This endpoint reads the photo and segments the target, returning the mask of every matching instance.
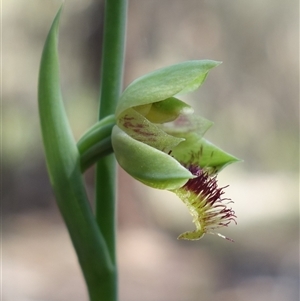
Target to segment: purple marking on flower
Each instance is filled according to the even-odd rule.
[[[134,128],[133,131],[141,135],[149,137],[147,136],[156,136],[155,133],[149,132],[144,131],[139,128]]]

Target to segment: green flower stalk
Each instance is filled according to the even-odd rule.
[[[222,150],[203,138],[204,134],[213,123],[199,116],[192,115],[193,110],[190,106],[178,99],[177,95],[195,90],[204,82],[210,69],[217,66],[219,62],[204,60],[202,61],[191,61],[175,65],[158,70],[141,77],[128,86],[121,96],[115,115],[116,123],[112,131],[112,146],[118,162],[124,170],[136,179],[151,187],[168,190],[177,194],[187,206],[193,218],[197,230],[181,234],[178,238],[192,240],[200,239],[205,233],[213,233],[214,229],[228,225],[231,221],[235,222],[235,215],[233,210],[227,207],[227,199],[222,198],[224,188],[218,188],[216,177],[217,173],[228,164],[238,161],[238,159]],[[216,233],[220,236],[225,238],[222,234]]]

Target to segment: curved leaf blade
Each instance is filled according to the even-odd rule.
[[[67,118],[62,99],[60,88],[59,65],[57,49],[58,39],[59,19],[61,14],[62,8],[58,11],[46,40],[41,60],[40,67],[38,89],[38,98],[40,121],[48,172],[57,203],[66,224],[78,257],[89,291],[90,295],[101,296],[101,283],[106,284],[107,274],[114,269],[106,244],[94,218],[92,211],[89,204],[80,169],[80,156]]]

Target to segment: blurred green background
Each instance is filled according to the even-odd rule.
[[[278,1],[262,0],[129,0],[124,87],[139,76],[158,68],[186,60],[197,59],[211,59],[223,61],[222,65],[212,71],[202,88],[184,99],[194,106],[196,112],[216,123],[205,137],[245,161],[226,168],[219,176],[220,185],[231,184],[226,190],[226,196],[232,198],[239,224],[220,232],[234,239],[235,244],[210,235],[197,242],[176,241],[176,237],[181,233],[193,228],[191,218],[179,199],[169,193],[146,188],[132,179],[124,171],[119,170],[118,187],[118,244],[120,301],[270,301],[299,301],[299,2],[295,0]],[[2,188],[3,230],[2,247],[3,301],[48,301],[87,300],[87,295],[79,267],[66,230],[56,207],[46,172],[40,134],[37,107],[37,83],[39,60],[46,35],[60,2],[47,0],[7,0],[2,2],[2,127]],[[66,1],[61,23],[60,40],[61,78],[63,93],[68,114],[76,139],[97,120],[100,61],[104,2],[99,0],[79,1]],[[92,168],[86,174],[87,187],[92,201],[94,172]]]

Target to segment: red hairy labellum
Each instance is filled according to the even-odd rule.
[[[227,186],[219,188],[217,182],[216,175],[211,176],[203,169],[195,165],[191,165],[186,168],[196,177],[188,180],[184,186],[174,191],[187,206],[191,214],[194,218],[193,221],[196,227],[196,230],[191,232],[185,232],[178,237],[179,239],[196,240],[201,238],[205,233],[214,234],[231,241],[232,240],[218,233],[215,233],[214,230],[221,227],[227,227],[232,222],[236,223],[236,218],[235,213],[232,209],[227,207],[228,204],[233,202],[229,199],[222,197],[224,190]]]

